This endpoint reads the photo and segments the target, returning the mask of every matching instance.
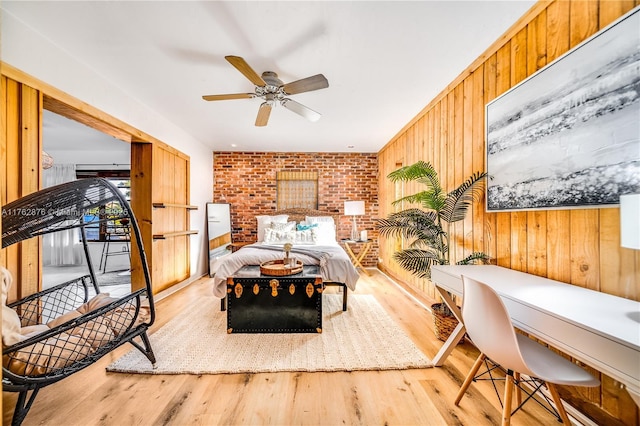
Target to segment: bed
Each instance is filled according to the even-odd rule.
[[[212,264],[213,284],[212,293],[223,300],[227,293],[227,279],[245,265],[258,265],[267,261],[284,259],[284,244],[288,242],[293,245],[289,255],[307,265],[319,265],[323,283],[342,285],[350,290],[355,290],[359,275],[347,254],[337,241],[336,234],[336,220],[333,215],[310,209],[286,209],[267,215],[256,216],[257,228],[257,242],[244,246],[239,250],[221,258]]]

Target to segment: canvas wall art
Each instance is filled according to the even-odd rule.
[[[620,194],[640,193],[640,30],[640,7],[631,12],[493,101],[486,105],[487,205],[487,211],[499,211],[611,206],[618,204]]]

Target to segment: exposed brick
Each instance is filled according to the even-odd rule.
[[[231,204],[232,227],[233,231],[232,237],[234,242],[255,241],[257,233],[255,215],[270,214],[276,211],[276,171],[318,171],[318,209],[336,215],[342,215],[336,224],[338,239],[349,238],[351,229],[351,218],[343,215],[344,201],[355,200],[365,200],[366,215],[357,218],[358,229],[367,230],[369,238],[375,241],[363,262],[364,266],[376,266],[378,257],[377,233],[374,229],[375,219],[378,215],[378,163],[376,154],[363,153],[267,153],[243,152],[213,152],[213,202],[226,202]]]

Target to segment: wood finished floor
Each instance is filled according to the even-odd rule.
[[[41,390],[23,425],[307,425],[494,425],[500,423],[500,405],[489,382],[473,383],[458,408],[453,404],[457,391],[479,352],[468,342],[456,347],[443,367],[411,370],[319,373],[278,373],[222,375],[139,375],[107,373],[105,367],[131,349],[131,345],[125,345],[79,373]],[[373,295],[427,356],[434,357],[442,343],[433,334],[431,315],[418,303],[409,297],[377,270],[369,277],[362,275],[356,293]],[[202,279],[157,303],[157,320],[151,331],[155,331],[180,311],[195,303],[209,303],[212,310],[219,309],[219,301],[210,294],[207,279]],[[558,424],[552,416],[534,403],[529,403],[512,418],[512,425],[537,425]],[[3,424],[9,425],[17,394],[3,392]],[[379,342],[386,345],[394,342]]]

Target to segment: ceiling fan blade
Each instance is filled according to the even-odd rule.
[[[312,76],[286,84],[283,87],[284,92],[289,95],[321,89],[329,87],[328,80],[321,74]]]
[[[266,126],[272,109],[272,107],[269,103],[265,102],[263,103],[262,103],[259,109],[255,124],[255,126]]]
[[[239,93],[235,94],[230,94],[210,95],[206,95],[201,97],[207,101],[229,100],[236,99],[250,99],[255,97],[255,94],[249,93]]]
[[[288,98],[286,98],[281,101],[281,103],[284,107],[304,117],[313,122],[317,121],[321,118],[321,114],[299,103]]]
[[[250,67],[242,57],[234,56],[225,56],[225,59],[231,64],[247,78],[256,86],[265,86],[266,82]]]

